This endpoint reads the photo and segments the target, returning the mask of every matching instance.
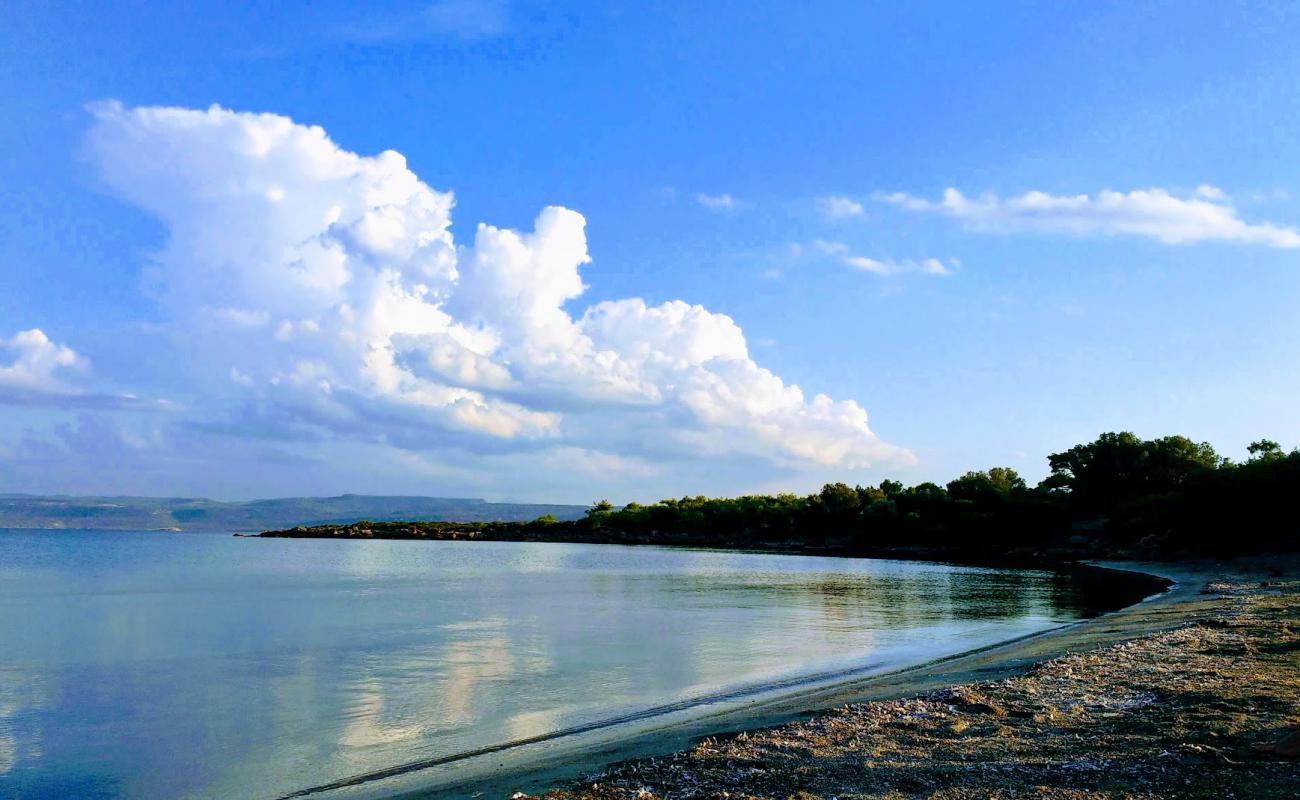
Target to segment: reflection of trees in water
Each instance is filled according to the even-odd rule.
[[[1062,616],[1089,618],[1133,604],[1160,590],[1162,586],[1160,582],[1145,575],[1109,570],[1083,569],[1064,573],[1054,573],[1050,586],[1050,600],[1053,610]]]
[[[982,621],[1022,617],[1040,610],[1037,606],[1045,576],[1027,572],[980,571],[957,573],[951,583],[949,598],[953,619],[966,621],[977,620]]]
[[[1045,572],[1035,571],[1001,571],[955,572],[950,574],[949,607],[954,620],[990,620],[1034,616],[1063,621],[1093,617],[1137,602],[1157,589],[1151,579],[1140,575],[1085,568],[1066,571]]]
[[[1090,617],[1134,603],[1154,591],[1149,579],[1124,573],[1087,569],[1060,572],[912,566],[881,573],[853,572],[649,573],[628,574],[600,580],[602,591],[674,597],[688,606],[816,610],[830,621],[870,623],[871,627],[906,628],[946,621],[988,621],[1013,619],[1028,616],[1064,620]]]

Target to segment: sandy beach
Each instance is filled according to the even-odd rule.
[[[609,731],[500,754],[431,786],[405,786],[404,797],[544,797],[548,800],[610,800],[626,798],[763,798],[1186,797],[1300,797],[1300,762],[1265,749],[1300,721],[1300,575],[1296,562],[1259,559],[1216,565],[1106,564],[1161,575],[1176,582],[1164,593],[1113,614],[938,662],[760,699],[710,715],[661,720],[632,734]]]

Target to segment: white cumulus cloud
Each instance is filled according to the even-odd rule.
[[[1151,238],[1169,245],[1203,241],[1228,241],[1282,248],[1300,247],[1300,230],[1268,223],[1252,223],[1242,220],[1226,194],[1213,186],[1201,186],[1190,196],[1180,197],[1160,188],[1120,192],[1107,190],[1091,195],[1056,196],[1035,190],[1009,199],[990,194],[972,198],[951,187],[935,202],[903,193],[877,194],[876,199],[911,211],[939,213],[960,220],[973,229],[1000,232],[1044,232],[1086,236],[1135,235]]]
[[[751,360],[742,329],[730,317],[678,300],[653,306],[636,297],[581,306],[589,258],[584,217],[563,207],[545,207],[525,232],[479,224],[470,243],[454,241],[450,228],[454,197],[425,185],[396,151],[363,157],[340,148],[321,130],[277,115],[156,107],[130,108],[109,102],[91,107],[95,121],[87,141],[88,154],[110,189],[164,222],[169,238],[149,262],[147,276],[187,354],[184,383],[212,403],[224,403],[231,419],[268,420],[282,436],[288,424],[413,450],[456,447],[482,453],[543,453],[541,465],[577,453],[603,454],[609,464],[646,465],[652,457],[710,455],[761,459],[772,463],[852,468],[911,461],[911,453],[880,441],[857,402],[806,394]],[[701,204],[734,208],[734,198],[700,196]]]
[[[55,343],[40,329],[29,329],[17,333],[7,339],[0,339],[0,389],[43,393],[62,394],[72,393],[77,390],[65,380],[67,375],[86,366],[86,361],[69,347]],[[3,360],[4,355],[12,356],[12,360],[6,364]]]
[[[90,371],[90,360],[66,345],[55,342],[40,328],[20,331],[8,338],[0,337],[0,405],[11,405],[68,409],[96,409],[174,411],[173,404],[165,398],[144,399],[134,395],[90,390],[87,385]]]

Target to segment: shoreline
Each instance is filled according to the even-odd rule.
[[[510,775],[527,792],[559,787],[543,795],[548,800],[606,800],[730,796],[749,798],[973,798],[978,797],[1293,798],[1300,783],[1300,761],[1255,746],[1284,739],[1293,748],[1300,704],[1300,561],[1290,557],[1209,565],[1114,565],[1146,568],[1178,579],[1167,593],[1103,617],[947,661],[867,681],[821,697],[823,711],[792,715],[792,720],[703,736],[671,753],[643,754],[577,778]],[[484,783],[482,797],[502,796],[503,784]]]
[[[796,685],[749,693],[753,695],[713,708],[710,703],[692,703],[690,707],[614,720],[427,762],[397,767],[285,796],[369,798],[387,797],[504,798],[522,790],[538,791],[569,782],[615,763],[660,756],[684,750],[702,738],[761,729],[809,718],[846,703],[899,697],[999,675],[1010,675],[1048,656],[1119,636],[1135,635],[1176,623],[1168,614],[1198,596],[1202,570],[1184,565],[1112,562],[1083,565],[1082,569],[1125,572],[1170,582],[1165,588],[1123,609],[930,661],[891,669],[865,667],[830,676],[807,676]],[[439,769],[454,761],[454,768]]]
[[[844,537],[834,537],[815,544],[799,539],[757,541],[747,536],[654,533],[645,535],[605,530],[580,531],[567,526],[509,522],[467,523],[446,521],[358,522],[342,524],[326,524],[231,534],[238,538],[417,541],[504,542],[600,545],[628,547],[652,547],[779,555],[793,555],[913,561],[969,566],[1015,569],[1039,569],[1065,571],[1087,564],[1129,559],[1128,553],[1058,545],[1008,549],[923,545],[859,545]]]

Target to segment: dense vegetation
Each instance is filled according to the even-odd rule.
[[[1240,464],[1220,457],[1210,445],[1175,435],[1146,441],[1130,433],[1105,433],[1096,440],[1049,456],[1050,476],[1032,488],[1011,468],[969,472],[941,486],[930,482],[908,487],[889,479],[870,487],[832,483],[813,495],[748,496],[728,499],[692,497],[615,509],[603,502],[594,506],[580,525],[654,539],[657,533],[693,534],[705,540],[750,541],[757,545],[795,541],[807,545],[834,545],[853,549],[916,548],[967,553],[1009,554],[1039,552],[1173,556],[1221,555],[1297,549],[1300,526],[1300,450],[1284,453],[1277,443],[1265,440],[1250,445],[1250,460]]]
[[[906,552],[966,559],[1111,556],[1165,557],[1216,556],[1300,549],[1300,449],[1286,454],[1274,441],[1252,443],[1248,461],[1237,464],[1219,456],[1211,446],[1178,435],[1146,441],[1130,433],[1105,433],[1096,440],[1049,456],[1050,476],[1032,488],[1012,469],[1001,467],[967,473],[941,486],[930,482],[908,487],[890,480],[866,487],[834,483],[811,495],[777,494],[718,499],[691,497],[616,508],[604,500],[592,506],[581,520],[563,522],[547,515],[530,522],[468,525],[417,523],[364,523],[273,532],[290,536],[375,536],[413,538],[473,538],[654,543],[728,547],[819,549],[857,553]]]

